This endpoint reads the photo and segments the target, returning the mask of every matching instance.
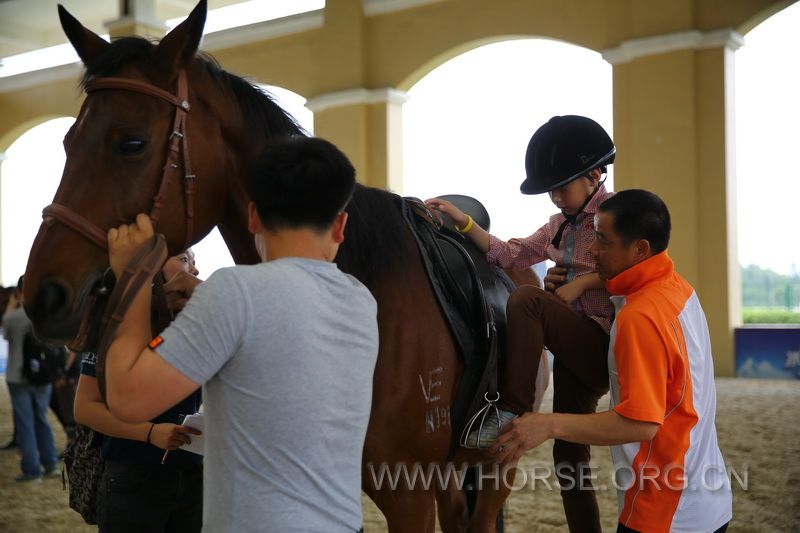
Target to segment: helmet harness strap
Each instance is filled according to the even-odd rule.
[[[577,219],[583,212],[586,207],[599,190],[606,180],[607,177],[601,180],[595,189],[586,199],[581,207],[575,215],[569,215],[562,212],[565,218],[565,219],[560,226],[551,242],[551,244],[557,248],[559,248],[563,233],[568,223],[569,224],[575,225]],[[589,177],[588,174],[582,177]]]

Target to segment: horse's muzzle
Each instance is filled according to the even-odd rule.
[[[41,284],[32,305],[28,306],[26,310],[28,314],[42,334],[51,329],[64,319],[68,311],[69,301],[69,292],[64,284],[56,280],[48,280]]]
[[[71,292],[67,286],[57,280],[46,280],[40,287],[31,305],[26,305],[26,311],[33,322],[36,336],[51,343],[67,343],[71,349],[78,351],[91,350],[96,343],[100,321],[110,289],[115,283],[109,268],[105,276],[93,283],[90,290],[78,296],[80,303],[74,308],[70,298]]]

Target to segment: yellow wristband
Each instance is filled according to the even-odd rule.
[[[473,218],[469,215],[468,216],[468,220],[464,227],[461,227],[455,226],[455,229],[460,233],[465,234],[469,232],[472,228],[474,224],[474,222]]]

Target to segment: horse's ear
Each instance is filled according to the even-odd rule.
[[[61,25],[67,37],[84,64],[88,66],[92,60],[105,51],[110,44],[99,36],[86,28],[60,4],[58,6],[58,12]]]
[[[184,21],[176,27],[163,38],[159,44],[156,53],[157,63],[160,68],[166,72],[174,72],[188,65],[194,57],[201,39],[206,18],[207,6],[207,0],[201,0]]]

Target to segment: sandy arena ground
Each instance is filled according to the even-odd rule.
[[[717,424],[722,451],[729,468],[737,472],[742,481],[734,477],[734,518],[728,531],[732,533],[795,533],[800,531],[800,431],[800,381],[782,381],[721,378],[717,380],[718,398]],[[57,533],[92,531],[97,529],[83,523],[79,515],[67,507],[67,495],[60,478],[49,478],[40,483],[17,484],[12,480],[19,472],[17,451],[0,451],[0,532]],[[555,479],[538,480],[531,489],[530,475],[526,488],[512,492],[506,507],[506,531],[510,533],[563,532],[567,531]],[[604,531],[614,532],[616,527],[616,498],[611,483],[611,465],[608,449],[596,446],[593,453],[598,483],[609,487],[598,492]],[[540,473],[551,464],[551,445],[544,445],[524,456],[520,466],[529,473],[537,466]],[[11,414],[7,390],[4,385],[0,390],[0,443],[7,442],[11,433]],[[386,531],[385,522],[376,507],[365,498],[365,531],[370,532]],[[63,449],[65,436],[54,416],[50,416],[58,448]],[[549,393],[542,410],[551,410]],[[608,403],[604,398],[601,408]]]

